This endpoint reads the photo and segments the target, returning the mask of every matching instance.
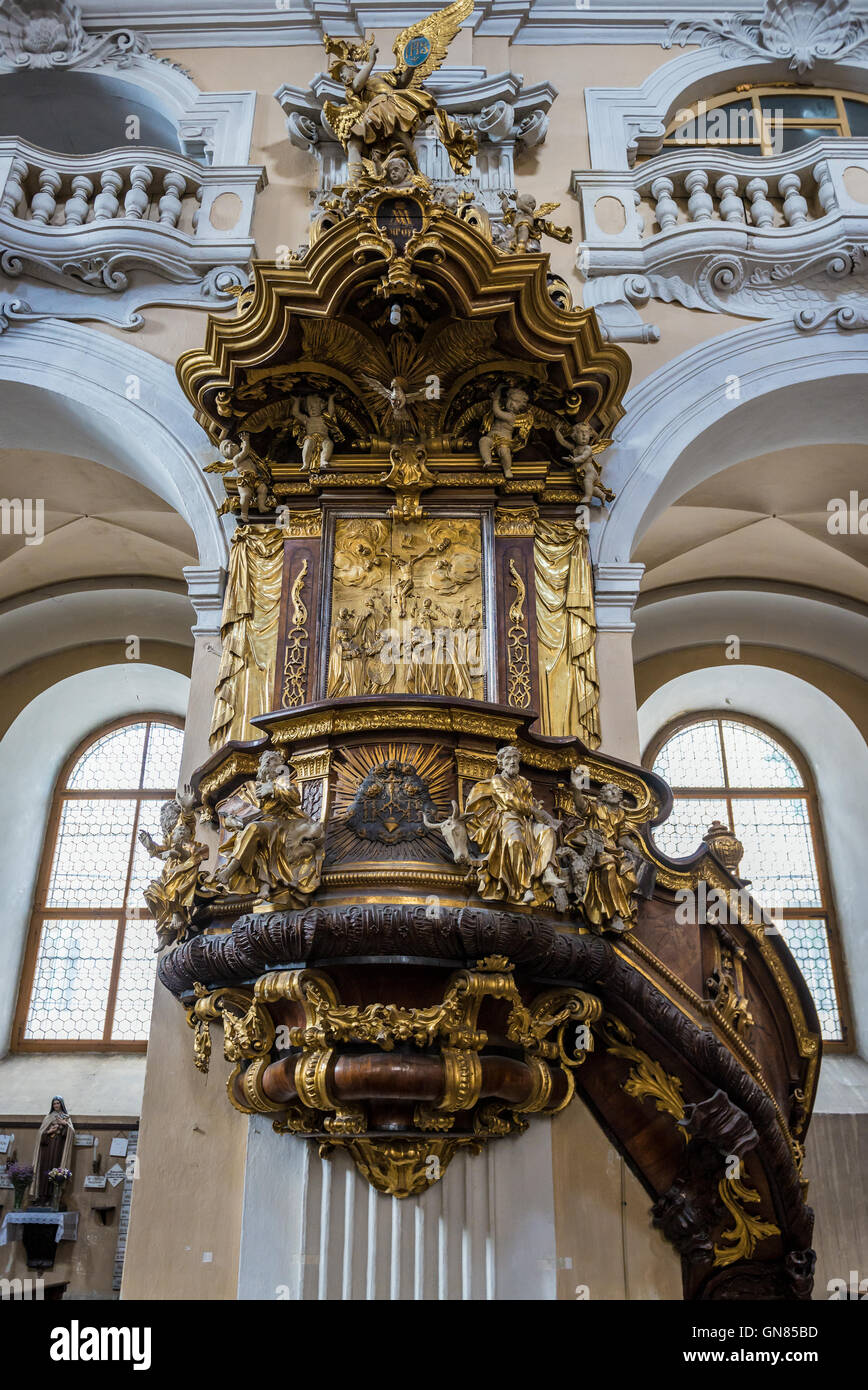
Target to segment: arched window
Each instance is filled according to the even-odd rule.
[[[765,909],[773,913],[815,1000],[824,1039],[833,1044],[846,1038],[846,993],[841,955],[833,913],[816,796],[806,765],[780,734],[750,720],[703,713],[665,728],[650,745],[645,762],[673,788],[674,806],[670,819],[653,832],[656,845],[674,859],[693,854],[714,819],[729,825],[745,847],[739,873],[751,882],[751,892]]]
[[[784,87],[770,85],[741,88],[680,109],[666,131],[664,147],[733,148],[744,154],[767,157],[789,152],[816,139],[857,137],[868,134],[868,97],[833,89]]]
[[[145,885],[160,869],[137,839],[142,829],[160,841],[159,811],[161,803],[175,795],[183,734],[179,726],[164,719],[138,718],[104,731],[76,751],[59,778],[48,826],[24,970],[14,1037],[17,1049],[143,1049],[148,1035],[154,979],[154,928],[141,894]]]
[[[39,69],[0,75],[0,137],[21,138],[43,150],[70,155],[87,155],[132,145],[181,153],[177,128],[161,110],[156,99],[143,88],[103,74]]]

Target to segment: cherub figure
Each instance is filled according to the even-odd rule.
[[[163,861],[164,866],[159,878],[151,881],[144,890],[145,901],[156,921],[157,951],[172,943],[184,940],[190,924],[193,909],[197,901],[218,896],[221,890],[216,884],[208,884],[200,867],[209,854],[207,846],[195,839],[196,820],[189,794],[179,792],[176,798],[163,804],[160,811],[161,842],[157,843],[146,830],[140,830],[138,838],[150,855]]]
[[[413,180],[413,171],[410,162],[407,158],[397,154],[394,154],[387,159],[383,168],[384,181],[391,187],[399,188],[408,186]]]
[[[547,235],[567,244],[572,240],[572,229],[558,227],[547,220],[547,215],[561,205],[557,202],[547,202],[538,207],[534,195],[513,192],[513,206],[505,192],[501,192],[500,199],[505,223],[511,228],[512,234],[508,248],[512,251],[539,251],[542,236]]]
[[[228,480],[236,481],[241,520],[244,525],[248,524],[250,508],[255,499],[257,509],[261,514],[268,511],[271,478],[268,472],[252,453],[249,433],[241,432],[238,442],[231,438],[224,439],[218,447],[225,462],[218,461],[209,465],[203,470],[207,473],[218,472],[223,476],[224,488]],[[228,496],[217,511],[221,515],[234,509],[234,499]]]
[[[529,397],[524,389],[513,386],[506,388],[499,384],[491,398],[491,406],[483,418],[482,425],[484,432],[480,438],[478,448],[485,468],[495,467],[494,454],[496,453],[506,478],[512,478],[512,459],[514,451],[522,449],[526,444],[533,426],[533,413],[529,406]]]
[[[473,0],[458,0],[399,33],[393,47],[397,62],[392,70],[377,77],[373,72],[379,52],[372,33],[361,43],[325,36],[324,44],[330,59],[329,74],[344,84],[346,100],[340,105],[326,101],[323,109],[326,122],[347,151],[351,182],[360,170],[363,157],[370,158],[374,150],[386,155],[397,143],[416,173],[419,169],[412,140],[424,122],[432,115],[437,119],[439,136],[457,173],[468,173],[471,157],[476,152],[476,139],[438,107],[434,97],[422,87],[424,79],[439,68],[447,54],[449,44],[473,10]]]
[[[334,394],[329,395],[327,403],[320,395],[314,393],[306,396],[303,410],[299,398],[292,398],[293,432],[301,448],[303,469],[313,472],[328,466],[332,456],[335,442],[341,443],[344,437],[335,418]]]
[[[584,491],[578,505],[589,505],[595,497],[603,505],[613,500],[615,493],[602,483],[602,467],[596,456],[602,446],[595,447],[591,442],[593,432],[586,421],[577,421],[569,426],[559,427],[555,430],[557,441],[567,452],[563,461],[573,466]]]
[[[438,189],[435,199],[436,203],[440,206],[456,215],[460,214],[464,205],[472,200],[472,195],[465,190],[461,191],[453,185],[447,185]]]

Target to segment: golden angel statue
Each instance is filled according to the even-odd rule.
[[[506,194],[502,192],[500,198],[504,221],[510,230],[506,240],[506,248],[513,252],[540,251],[542,235],[547,235],[567,244],[572,240],[572,229],[559,227],[547,220],[549,214],[561,205],[557,202],[548,202],[537,206],[536,198],[529,194],[514,193],[512,206]]]
[[[513,453],[525,447],[534,423],[534,414],[526,391],[518,386],[499,384],[492,395],[490,406],[482,420],[482,432],[477,445],[485,469],[495,467],[494,453],[496,453],[507,479],[512,478]]]
[[[293,430],[295,438],[301,449],[303,469],[315,472],[329,464],[333,453],[335,443],[342,443],[344,436],[338,424],[335,412],[334,394],[330,394],[326,402],[320,394],[313,393],[304,397],[304,409],[299,398],[292,398]]]
[[[595,498],[603,507],[614,499],[615,493],[605,485],[602,479],[602,465],[596,456],[609,446],[610,441],[597,442],[593,438],[591,427],[584,421],[577,421],[569,424],[561,423],[555,430],[556,440],[567,452],[563,461],[573,466],[583,491],[578,505],[589,506]]]
[[[269,470],[255,455],[252,450],[249,433],[242,431],[237,442],[230,438],[224,439],[219,446],[222,459],[205,467],[203,471],[207,473],[221,473],[225,487],[228,480],[237,482],[238,507],[243,525],[248,524],[250,507],[255,503],[257,512],[265,513],[273,499],[271,492],[271,476]],[[230,496],[227,489],[227,497],[218,509],[218,515],[234,511],[236,506],[235,499]]]
[[[373,33],[360,43],[325,36],[325,47],[330,60],[329,73],[345,86],[345,104],[324,103],[325,120],[348,152],[348,164],[358,172],[363,157],[384,156],[397,149],[404,154],[418,173],[418,165],[412,140],[423,122],[432,115],[437,118],[440,138],[457,173],[467,173],[476,147],[476,138],[437,106],[434,96],[423,88],[424,79],[439,68],[447,54],[448,46],[473,9],[473,0],[458,0],[399,33],[392,47],[397,61],[393,70],[374,77],[373,72],[378,53]]]

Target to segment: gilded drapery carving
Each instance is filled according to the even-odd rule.
[[[222,656],[215,692],[215,703],[209,743],[214,750],[231,739],[252,739],[260,736],[259,731],[250,725],[249,718],[266,712],[272,707],[283,562],[284,533],[276,528],[241,526],[236,529],[232,541],[228,579],[221,626]]]
[[[599,746],[599,691],[595,649],[596,631],[592,572],[587,533],[577,529],[572,522],[539,520],[535,532],[535,568],[539,651],[540,721],[543,732],[555,736],[579,736],[591,749]]]

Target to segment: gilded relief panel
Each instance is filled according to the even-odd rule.
[[[485,699],[483,636],[482,537],[480,520],[428,517],[416,520],[345,518],[336,522],[327,695],[334,696],[393,693]]]

